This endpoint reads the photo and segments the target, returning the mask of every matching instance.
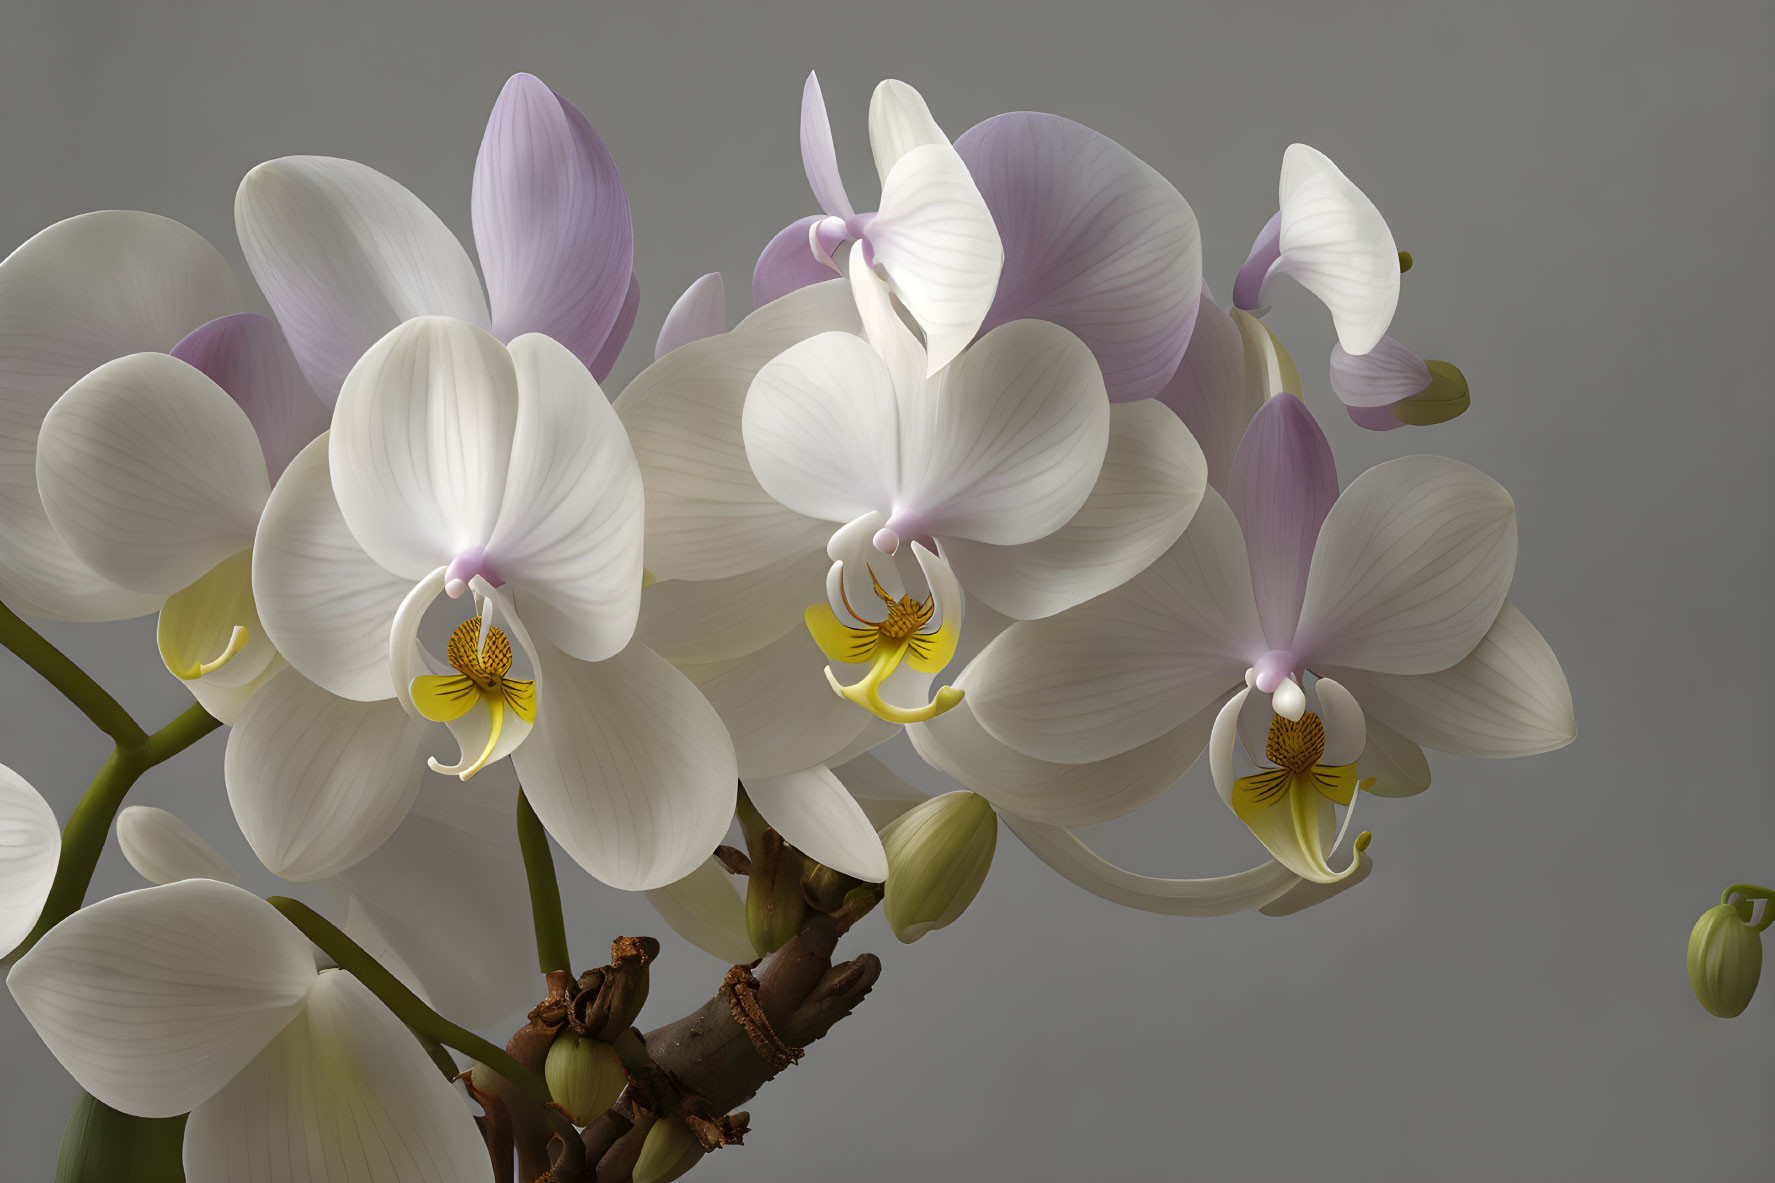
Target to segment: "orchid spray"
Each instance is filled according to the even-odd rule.
[[[1194,212],[1171,182],[1106,135],[1053,114],[1004,113],[952,137],[912,86],[881,82],[867,119],[880,196],[862,213],[844,186],[819,80],[805,79],[798,132],[811,205],[765,245],[751,279],[752,310],[729,328],[723,277],[705,274],[669,307],[650,364],[620,392],[604,387],[639,315],[631,208],[614,159],[582,111],[532,76],[514,76],[496,100],[471,176],[473,254],[402,184],[353,160],[288,156],[252,168],[234,198],[239,244],[272,316],[254,313],[219,252],[181,224],[147,212],[85,213],[42,230],[0,266],[0,642],[90,718],[114,749],[64,827],[35,787],[0,765],[0,931],[11,997],[85,1094],[63,1142],[63,1177],[352,1183],[665,1182],[745,1137],[747,1101],[862,1002],[882,973],[869,952],[840,959],[839,940],[877,907],[903,943],[959,922],[988,879],[1002,825],[1054,871],[1114,905],[1176,915],[1299,912],[1372,875],[1389,799],[1429,787],[1428,750],[1497,758],[1548,752],[1574,739],[1572,699],[1551,646],[1509,598],[1519,530],[1510,494],[1471,464],[1415,453],[1342,474],[1319,419],[1342,409],[1364,429],[1429,428],[1468,408],[1466,377],[1388,337],[1410,266],[1375,202],[1318,149],[1293,144],[1225,306],[1209,291]],[[669,933],[730,965],[698,1011],[641,1024],[660,940],[613,933],[609,959],[569,950],[553,847],[609,888],[645,893]],[[1247,871],[1202,878],[1137,875],[1097,855],[1073,829],[1128,814],[1170,789],[1215,793],[1251,836]],[[134,780],[226,724],[226,805],[265,872],[318,890],[325,906],[267,897],[176,815],[123,802]],[[151,732],[24,620],[110,621],[158,612],[160,659],[197,701]],[[1718,1015],[1741,1011],[1757,978],[1769,892],[1739,885],[1697,925],[1689,959],[1697,996]],[[1266,317],[1266,292],[1287,280],[1321,300],[1339,343],[1308,381]],[[146,887],[86,904],[87,886],[112,828]],[[927,797],[874,751],[899,734],[948,791]],[[503,1048],[470,1032],[507,1024]]]

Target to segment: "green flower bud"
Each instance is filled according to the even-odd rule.
[[[1761,932],[1748,923],[1753,906],[1748,900],[1735,904],[1720,904],[1703,914],[1692,929],[1687,950],[1687,966],[1694,996],[1710,1013],[1722,1018],[1735,1017],[1747,1007],[1756,989],[1762,962]]]
[[[610,1044],[578,1035],[569,1029],[563,1029],[549,1048],[545,1063],[544,1076],[552,1097],[567,1110],[577,1125],[585,1126],[614,1104],[627,1084],[627,1077],[617,1053]]]
[[[891,822],[880,833],[890,866],[883,899],[884,914],[897,938],[906,944],[955,921],[972,902],[987,875],[996,850],[997,820],[991,806],[979,795],[961,790],[928,800]]]
[[[638,1159],[631,1175],[633,1183],[670,1183],[688,1172],[707,1153],[682,1119],[673,1118],[658,1121],[648,1132]]]
[[[1463,373],[1453,364],[1438,360],[1426,360],[1425,364],[1431,375],[1431,384],[1419,393],[1390,405],[1390,411],[1404,424],[1416,426],[1433,425],[1453,420],[1470,407],[1470,391]]]
[[[78,1098],[64,1130],[55,1176],[56,1183],[86,1183],[95,1179],[122,1182],[183,1179],[181,1149],[186,1116],[152,1119],[123,1114],[83,1092]]]

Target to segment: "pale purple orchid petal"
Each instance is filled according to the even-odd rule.
[[[1389,431],[1406,425],[1391,410],[1390,406],[1368,407],[1346,406],[1346,410],[1351,420],[1358,426],[1370,431]]]
[[[1322,523],[1338,495],[1337,475],[1329,443],[1305,404],[1292,394],[1279,394],[1266,401],[1253,418],[1236,453],[1229,478],[1228,501],[1240,523],[1248,551],[1258,611],[1267,643],[1275,650],[1287,651],[1293,641],[1312,556]]]
[[[726,317],[724,283],[719,272],[713,272],[700,277],[689,286],[669,310],[656,342],[655,360],[684,345],[726,331]]]
[[[1265,284],[1280,258],[1281,211],[1277,211],[1259,232],[1235,280],[1232,305],[1243,310],[1253,311],[1263,307],[1262,297]]]
[[[1199,298],[1199,309],[1191,339],[1173,378],[1156,398],[1177,414],[1200,444],[1208,467],[1208,483],[1225,496],[1235,453],[1250,421],[1263,402],[1263,393],[1253,384],[1245,382],[1244,340],[1233,318],[1216,304],[1205,283]]]
[[[1432,382],[1430,371],[1421,357],[1391,337],[1383,336],[1373,350],[1361,355],[1349,354],[1340,343],[1333,346],[1330,357],[1330,384],[1339,399],[1351,407],[1383,408],[1424,391]]]
[[[540,332],[563,343],[590,368],[618,321],[633,270],[633,238],[628,200],[614,162],[585,115],[532,75],[516,74],[507,82],[492,110],[475,167],[472,192],[472,225],[490,298],[493,332],[503,343],[527,332]]]
[[[993,117],[963,133],[955,145],[991,210],[1006,255],[997,291],[982,330],[1027,317],[1051,321],[1077,334],[1097,357],[1112,402],[1157,396],[1176,371],[1197,320],[1201,281],[1201,249],[1197,222],[1187,202],[1164,177],[1113,140],[1083,125],[1047,113],[1014,112]]]
[[[828,116],[817,74],[811,71],[804,84],[800,118],[800,147],[805,174],[814,196],[826,214],[847,218],[855,212],[848,198],[839,170],[835,147]]]
[[[270,478],[274,482],[297,453],[328,426],[330,410],[315,393],[275,321],[256,313],[242,313],[215,319],[197,328],[173,347],[170,354],[204,373],[228,394],[246,414],[258,438]]]
[[[638,278],[631,274],[626,294],[616,321],[598,354],[588,366],[595,380],[602,384],[611,372],[633,328],[637,317],[641,294]]]
[[[810,215],[791,223],[773,237],[758,257],[752,280],[753,308],[759,308],[796,290],[834,278],[839,272],[815,256],[810,243],[810,228],[824,219],[824,215]]]

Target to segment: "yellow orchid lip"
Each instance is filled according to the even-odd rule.
[[[904,663],[921,672],[938,673],[949,663],[955,652],[959,631],[950,620],[940,621],[934,630],[930,629],[936,610],[935,595],[918,602],[910,595],[895,597],[883,588],[872,567],[867,567],[874,592],[887,609],[882,620],[867,619],[851,605],[841,579],[838,586],[841,602],[854,624],[844,622],[827,602],[809,606],[804,613],[806,626],[823,653],[831,659],[848,663],[871,662],[867,675],[847,686],[828,668],[825,675],[836,693],[892,723],[907,724],[930,720],[959,704],[964,694],[954,687],[941,687],[932,701],[920,707],[904,708],[888,702],[880,696],[880,686]]]
[[[422,675],[414,678],[408,689],[415,708],[427,720],[448,723],[460,718],[479,703],[485,703],[490,713],[488,738],[478,758],[458,774],[466,780],[482,769],[491,759],[502,733],[507,708],[524,723],[535,722],[536,694],[534,681],[507,678],[513,662],[511,642],[501,629],[484,623],[484,618],[471,618],[456,626],[449,639],[445,655],[450,665],[459,672],[454,675]]]
[[[223,667],[243,650],[248,644],[250,637],[249,631],[243,626],[236,625],[232,629],[229,640],[220,653],[207,661],[189,663],[181,668],[172,670],[175,676],[187,681],[197,680]]]
[[[1331,805],[1351,806],[1357,790],[1373,782],[1359,782],[1356,764],[1329,765],[1322,763],[1326,748],[1325,726],[1317,714],[1305,711],[1298,721],[1274,714],[1266,736],[1265,756],[1275,767],[1235,779],[1227,796],[1233,812],[1264,844],[1278,860],[1303,878],[1319,883],[1335,883],[1356,872],[1361,862],[1356,857],[1341,871],[1332,869],[1326,861],[1325,830]],[[1353,849],[1357,856],[1371,843],[1372,835],[1364,830],[1355,839]]]

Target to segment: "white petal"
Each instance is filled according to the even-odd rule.
[[[746,792],[763,816],[789,843],[824,865],[862,880],[880,883],[888,877],[887,859],[873,824],[839,779],[823,764],[777,777],[753,777],[745,779]]]
[[[401,1022],[349,973],[329,970],[315,978],[301,1015],[252,1061],[228,1089],[192,1112],[185,1131],[184,1167],[187,1183],[283,1183],[295,1179],[320,1183],[492,1183],[493,1176],[486,1149],[470,1111]]]
[[[1264,650],[1242,538],[1226,501],[1210,489],[1180,540],[1141,574],[1111,592],[1047,619],[1018,623],[999,636],[971,666],[969,695],[980,723],[999,740],[1033,757],[1064,763],[1081,763],[1111,757],[1159,737],[1223,695]]]
[[[513,356],[492,335],[464,321],[432,316],[407,321],[375,343],[350,371],[335,407],[329,450],[334,493],[351,533],[369,555],[390,572],[416,580],[432,568],[486,546],[497,521],[508,476],[520,400]]]
[[[876,262],[884,267],[901,301],[925,331],[931,375],[953,360],[973,339],[992,304],[1004,255],[992,216],[959,155],[948,144],[922,144],[899,157],[884,180],[879,210],[863,234]]]
[[[1365,749],[1367,736],[1363,711],[1349,690],[1329,677],[1321,677],[1313,686],[1326,737],[1326,744],[1319,763],[1335,768],[1355,763]]]
[[[744,900],[733,884],[733,878],[712,856],[681,880],[646,892],[648,900],[672,929],[680,936],[708,954],[728,964],[748,964],[757,956],[747,932]]]
[[[99,574],[120,584],[163,597],[191,583],[225,557],[248,547],[270,486],[259,442],[246,413],[204,373],[163,353],[139,353],[106,363],[74,384],[45,416],[36,457],[38,482],[50,520],[75,553]]]
[[[199,325],[239,310],[241,298],[224,258],[197,234],[169,218],[129,211],[102,211],[64,220],[37,234],[0,263],[0,598],[26,614],[73,620],[119,619],[153,611],[155,597],[117,587],[80,561],[50,525],[39,497],[33,459],[39,427],[50,406],[79,378],[105,362],[136,352],[169,350]]]
[[[209,880],[189,880],[117,895],[84,908],[50,930],[12,969],[6,981],[22,1011],[50,1050],[83,1088],[111,1107],[139,1116],[165,1117],[187,1112],[226,1085],[296,1016],[316,975],[309,943],[268,904],[240,888]]]
[[[228,725],[234,724],[254,694],[278,674],[290,667],[279,657],[275,657],[257,677],[241,686],[225,686],[213,684],[208,677],[186,682],[185,686],[199,705],[221,722]]]
[[[584,660],[601,660],[624,648],[633,632],[640,603],[644,533],[641,477],[622,424],[588,372],[568,349],[550,338],[532,334],[515,339],[509,347],[515,369],[519,400],[508,475],[497,523],[486,545],[486,557],[502,579],[521,587],[531,602],[530,624],[560,648]]]
[[[1431,783],[1431,771],[1422,748],[1374,716],[1365,717],[1367,741],[1358,765],[1358,779],[1369,782],[1364,791],[1378,797],[1408,797],[1424,791]]]
[[[1515,568],[1517,533],[1513,501],[1502,487],[1472,466],[1440,456],[1409,456],[1382,463],[1356,478],[1330,510],[1315,545],[1293,648],[1306,664],[1353,667],[1381,673],[1422,674],[1447,668],[1470,653],[1499,614]]]
[[[865,753],[832,766],[832,772],[852,795],[878,830],[928,798],[926,794],[915,788],[889,769],[876,755]]]
[[[430,209],[401,185],[367,166],[344,159],[296,155],[260,164],[244,177],[235,200],[235,224],[245,258],[316,391],[331,402],[351,368],[373,343],[407,319],[428,315],[454,316],[485,327],[490,319],[474,266],[458,241]]]
[[[827,215],[850,217],[854,211],[845,190],[839,170],[829,118],[816,72],[810,72],[804,84],[800,113],[800,147],[805,175],[816,200]]]
[[[393,832],[414,800],[421,778],[420,746],[426,734],[425,721],[408,715],[397,701],[360,702],[334,696],[288,669],[252,698],[229,734],[224,773],[229,799],[239,826],[261,861],[278,876],[299,882],[327,878],[365,857]]]
[[[1241,714],[1252,689],[1248,687],[1239,691],[1220,708],[1215,717],[1208,746],[1212,782],[1223,802],[1229,802],[1236,778],[1234,763],[1236,743],[1239,737]]]
[[[1058,530],[1033,542],[1005,548],[958,538],[945,538],[942,549],[967,591],[995,609],[1018,619],[1036,619],[1059,612],[1117,587],[1143,570],[1179,538],[1192,517],[1206,487],[1207,470],[1202,451],[1177,415],[1154,399],[1112,405],[1109,445],[1096,483],[1082,508]]]
[[[1333,883],[1321,883],[1303,879],[1294,887],[1258,910],[1267,917],[1282,917],[1294,914],[1327,901],[1363,881],[1372,873],[1374,866],[1373,857],[1365,850],[1356,853],[1356,868]]]
[[[878,176],[884,187],[894,165],[912,149],[929,144],[948,146],[949,140],[934,120],[922,96],[912,87],[901,81],[890,79],[879,83],[872,95],[869,111],[869,136]]]
[[[360,897],[346,889],[340,880],[336,879],[329,884],[336,889],[335,894],[344,897],[345,918],[339,927],[354,942],[429,1006],[436,1010],[436,1005],[419,976],[395,949],[364,907]]]
[[[899,463],[897,406],[893,381],[881,359],[865,341],[848,333],[828,332],[792,346],[758,370],[746,399],[741,423],[746,455],[761,487],[780,503],[799,513],[833,521],[846,521],[873,510],[885,511],[894,504]]]
[[[802,629],[805,609],[822,598],[823,581],[830,563],[824,550],[810,550],[804,555],[749,573],[707,581],[666,580],[644,589],[636,636],[676,665],[709,664],[739,659],[763,648],[789,632]]]
[[[1427,675],[1402,677],[1340,669],[1337,673],[1375,717],[1392,725],[1412,741],[1434,749],[1468,756],[1505,757],[1538,754],[1565,746],[1577,736],[1570,690],[1560,664],[1543,637],[1519,610],[1506,601],[1489,631],[1468,656],[1448,669]]]
[[[337,695],[366,701],[392,697],[396,692],[389,674],[388,639],[395,614],[412,587],[412,580],[389,574],[363,551],[351,534],[334,495],[329,465],[329,439],[325,434],[307,446],[288,466],[266,504],[253,549],[254,597],[259,616],[273,643],[303,675]]]
[[[685,676],[641,643],[634,643],[612,659],[598,663],[579,662],[544,644],[539,651],[537,720],[528,740],[513,754],[513,762],[538,817],[570,856],[596,878],[625,890],[645,890],[681,879],[705,859],[720,842],[733,816],[737,771],[732,744],[717,712]]]
[[[708,671],[692,671],[702,693],[717,710],[733,738],[740,776],[747,778],[782,775],[829,761],[853,741],[873,716],[868,711],[836,695],[823,676],[828,662],[804,628],[793,629],[761,650],[732,665]]]
[[[796,342],[824,331],[857,331],[857,312],[846,281],[835,280],[799,289],[751,314],[729,333],[678,349],[640,373],[615,403],[639,463],[646,489],[646,567],[660,578],[710,579],[749,572],[823,544],[832,527],[784,508],[760,486],[747,461],[740,419],[748,388],[760,367]]]
[[[712,272],[704,275],[689,285],[668,312],[656,342],[655,359],[686,344],[718,334],[726,330],[726,312],[724,286],[720,272]]]
[[[1148,742],[1106,759],[1077,764],[1054,763],[1027,756],[996,740],[979,724],[965,698],[959,706],[930,721],[908,728],[914,747],[925,760],[1002,809],[1033,821],[1058,826],[1090,825],[1121,816],[1158,797],[1183,775],[1204,749],[1218,702]],[[967,690],[966,672],[955,684]]]
[[[1285,150],[1279,186],[1281,255],[1274,270],[1291,275],[1329,308],[1342,347],[1351,354],[1365,354],[1379,342],[1389,326],[1397,304],[1400,286],[1398,249],[1387,223],[1374,205],[1326,156],[1309,146],[1296,143]]]
[[[1200,296],[1196,321],[1186,350],[1172,380],[1156,398],[1176,413],[1200,445],[1206,461],[1208,482],[1224,495],[1234,456],[1247,425],[1267,395],[1246,381],[1244,338],[1231,314],[1219,308],[1204,285]]]
[[[1096,360],[1077,337],[1048,322],[1025,320],[1004,325],[987,334],[952,366],[941,386],[901,395],[900,495],[931,533],[1002,545],[1032,542],[1062,527],[1083,507],[1099,477],[1110,439],[1110,408]]]
[[[240,886],[240,878],[228,861],[180,818],[164,809],[146,806],[128,806],[117,815],[116,830],[119,848],[133,869],[152,884],[162,885],[189,879],[208,879]]]
[[[526,874],[515,837],[517,787],[509,765],[494,765],[467,782],[427,772],[411,810],[386,842],[338,877],[352,895],[352,904],[412,969],[435,1007],[454,1020],[476,1028],[496,1027],[527,1009],[539,994]]]
[[[61,850],[61,831],[53,810],[33,787],[9,767],[0,764],[0,956],[15,948],[36,924],[53,882]]]
[[[1001,813],[1006,826],[1041,860],[1079,886],[1111,902],[1140,910],[1176,916],[1221,916],[1261,907],[1290,890],[1300,879],[1274,860],[1238,874],[1202,879],[1168,879],[1138,875],[1106,861],[1065,828],[1041,824]]]

